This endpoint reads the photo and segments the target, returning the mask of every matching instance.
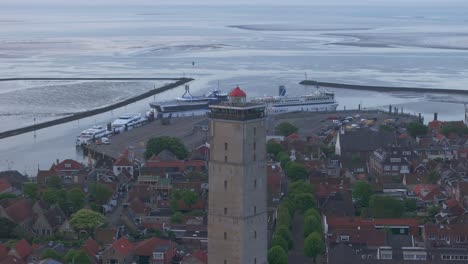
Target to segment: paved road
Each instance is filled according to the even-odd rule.
[[[294,248],[289,252],[288,261],[289,264],[301,264],[314,263],[312,258],[306,257],[303,252],[304,245],[303,226],[303,216],[297,213],[293,217],[292,237],[294,242]],[[325,258],[317,257],[316,262],[318,264],[326,264]]]

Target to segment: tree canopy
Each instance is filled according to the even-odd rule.
[[[89,193],[91,197],[98,205],[102,205],[108,202],[114,192],[111,189],[104,185],[99,183],[91,183],[89,186]]]
[[[75,250],[71,249],[73,250],[69,250],[65,256],[64,259],[67,263],[73,263],[86,264],[90,264],[92,263],[88,256],[84,251],[80,250]]]
[[[314,260],[314,264],[316,261],[316,257],[320,255],[324,252],[325,248],[325,244],[320,233],[316,232],[314,232],[307,236],[307,237],[304,242],[304,253],[305,255],[313,258]]]
[[[308,174],[308,172],[306,168],[303,164],[292,162],[290,163],[288,163],[285,169],[285,172],[289,179],[293,180],[291,181],[303,180],[307,178]]]
[[[286,152],[282,151],[276,155],[276,161],[280,162],[280,164],[282,168],[286,168],[287,164],[290,162],[290,157]]]
[[[287,264],[288,262],[288,257],[286,251],[280,246],[274,246],[269,249],[267,255],[268,263],[271,264]]]
[[[92,210],[86,209],[82,209],[73,214],[71,218],[70,223],[73,227],[79,230],[91,230],[95,228],[100,226],[105,223],[106,219],[103,215],[99,213]]]
[[[291,233],[289,229],[285,226],[277,226],[275,231],[274,234],[275,235],[281,236],[286,242],[287,240],[288,245],[288,249],[291,249],[293,245],[293,242]]]
[[[276,126],[276,133],[283,136],[288,136],[294,133],[296,133],[298,132],[298,128],[295,126],[287,122],[282,122]]]
[[[281,144],[274,141],[271,141],[267,143],[267,153],[275,157],[282,151],[283,151],[283,148]]]
[[[278,234],[273,234],[271,242],[271,247],[278,246],[279,246],[285,250],[286,253],[289,249],[289,245],[288,241],[286,241],[283,237]]]
[[[179,212],[176,212],[171,216],[170,221],[172,224],[181,224],[182,222],[183,215]]]
[[[422,136],[427,134],[428,130],[428,127],[425,125],[418,122],[410,122],[407,128],[408,133],[414,138],[418,136]]]
[[[46,249],[43,253],[42,251],[41,257],[41,261],[42,260],[50,258],[58,261],[62,261],[64,260],[64,256],[57,252],[56,250],[49,248],[50,249]]]
[[[374,193],[370,184],[364,181],[357,181],[353,186],[353,190],[352,194],[355,199],[359,201],[360,205],[364,207],[368,207],[369,203],[369,200],[373,193]]]
[[[310,234],[314,232],[322,233],[321,232],[321,228],[322,229],[321,225],[320,216],[318,212],[314,209],[308,209],[304,214],[304,237],[306,237]]]
[[[437,171],[434,170],[430,172],[428,176],[429,177],[429,181],[434,184],[438,182],[440,178],[440,173]]]
[[[162,151],[166,149],[170,151],[175,155],[176,155],[178,159],[186,159],[189,153],[184,144],[177,138],[169,136],[160,136],[162,137],[151,138],[146,145],[145,158],[148,159],[154,154],[158,154]]]
[[[2,218],[4,217],[0,218],[0,237],[1,239],[5,239],[18,238],[18,235],[16,231],[18,226],[17,224],[11,221],[7,218]]]
[[[51,176],[53,177],[48,177],[46,180],[46,184],[47,188],[56,189],[61,189],[63,186],[63,180],[58,176]]]
[[[25,196],[31,199],[35,200],[37,199],[39,195],[38,191],[38,187],[37,183],[24,183],[23,186],[23,192]]]
[[[372,195],[369,202],[369,211],[373,217],[380,218],[398,218],[402,216],[404,212],[404,202],[400,200],[395,199],[391,197],[386,196]]]

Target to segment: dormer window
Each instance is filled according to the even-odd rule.
[[[340,238],[341,241],[349,241],[350,238],[349,235],[341,235]]]
[[[158,260],[164,260],[164,253],[160,252],[153,252],[153,259]]]

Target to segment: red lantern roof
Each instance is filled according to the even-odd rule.
[[[246,97],[246,95],[244,91],[239,87],[238,86],[233,90],[229,93],[230,98],[231,97]]]

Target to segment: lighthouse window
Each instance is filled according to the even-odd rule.
[[[228,150],[228,144],[226,141],[224,144],[224,149],[227,150]]]
[[[227,190],[227,181],[225,179],[224,184],[224,189]]]
[[[254,231],[254,236],[255,240],[257,237],[257,233],[258,232]]]
[[[254,142],[253,145],[253,149],[256,150],[256,142]]]
[[[224,240],[227,240],[227,232],[224,232]]]
[[[253,131],[254,137],[256,134],[256,126],[255,128],[254,126]]]
[[[226,164],[228,160],[228,157],[226,156],[224,158]]]

